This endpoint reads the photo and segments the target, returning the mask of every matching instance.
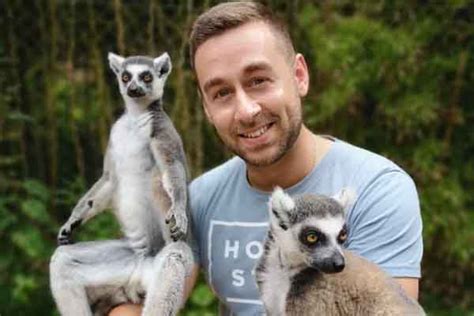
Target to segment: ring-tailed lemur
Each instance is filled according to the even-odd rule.
[[[345,210],[352,202],[354,195],[350,190],[343,190],[333,198],[320,195],[299,195],[292,198],[278,187],[273,193],[270,200],[270,228],[265,245],[265,249],[256,269],[256,278],[263,302],[268,315],[396,315],[424,315],[424,311],[416,301],[407,296],[399,285],[376,265],[342,248],[348,233],[345,224]]]
[[[59,246],[52,257],[50,265],[50,279],[52,292],[60,313],[64,315],[103,315],[113,307],[124,302],[144,303],[143,315],[175,315],[182,303],[185,278],[192,268],[192,253],[186,241],[189,235],[189,226],[187,210],[187,185],[185,157],[181,139],[162,106],[162,98],[165,82],[172,68],[170,59],[167,53],[155,58],[136,56],[125,58],[109,52],[108,58],[110,66],[116,75],[125,104],[125,113],[114,123],[105,155],[103,175],[78,202],[68,220],[61,228],[58,235]],[[113,209],[124,234],[124,238],[120,240],[85,242],[70,244],[73,230],[108,207]]]

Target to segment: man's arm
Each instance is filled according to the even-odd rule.
[[[109,316],[137,316],[141,315],[142,309],[142,305],[127,304],[120,305],[110,311]],[[191,272],[190,276],[187,277],[185,283],[184,293],[183,306],[189,297],[195,285],[197,278],[199,274],[199,266],[195,263]]]
[[[199,266],[198,264],[194,264],[190,275],[186,278],[184,291],[183,306],[191,294],[194,287],[196,283],[198,275],[199,275]]]
[[[419,279],[417,278],[394,278],[401,286],[405,291],[408,295],[416,300],[418,300],[419,286]]]

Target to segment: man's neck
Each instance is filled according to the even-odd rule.
[[[247,176],[249,181],[252,186],[260,190],[267,191],[272,191],[276,185],[285,188],[291,187],[300,181],[314,169],[314,168],[321,160],[330,148],[332,141],[315,135],[304,126],[303,126],[299,135],[294,145],[280,160],[269,166],[259,167],[247,165]]]

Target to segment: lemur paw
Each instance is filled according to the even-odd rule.
[[[75,228],[80,224],[80,220],[76,221],[71,224],[68,222],[62,226],[58,234],[57,239],[58,245],[63,245],[72,244],[73,242],[72,237],[72,233]]]
[[[167,224],[170,231],[170,235],[174,242],[175,241],[180,240],[185,238],[187,232],[188,220],[186,215],[184,211],[179,211],[179,212],[172,208],[168,211],[168,215],[165,219],[166,224]]]
[[[57,237],[57,241],[58,245],[64,245],[71,244],[72,242],[72,232],[69,226],[70,225],[64,225],[60,230]]]

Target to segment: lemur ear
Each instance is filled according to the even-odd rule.
[[[167,78],[166,77],[171,71],[172,67],[171,60],[169,54],[166,52],[161,55],[153,60],[154,69],[160,78],[163,77]]]
[[[276,187],[274,190],[270,199],[269,208],[271,222],[279,226],[284,230],[288,229],[290,223],[289,220],[289,212],[295,208],[295,204],[294,200],[279,187]]]
[[[343,189],[331,197],[335,200],[339,203],[340,203],[344,210],[346,212],[353,203],[355,202],[356,198],[356,192],[351,188],[343,188]]]
[[[108,55],[109,64],[110,68],[114,71],[114,73],[118,75],[120,72],[120,70],[122,67],[123,62],[125,58],[115,54],[111,52],[109,52]]]

